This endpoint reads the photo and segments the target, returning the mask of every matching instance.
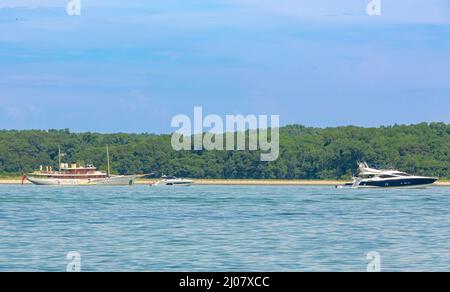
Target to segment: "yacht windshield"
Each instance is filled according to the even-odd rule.
[[[379,177],[383,179],[391,178],[395,178],[395,176],[389,175],[380,175]]]
[[[403,176],[411,176],[411,175],[406,173],[398,172],[399,173],[394,173],[394,175]]]

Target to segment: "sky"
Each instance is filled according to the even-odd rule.
[[[280,115],[280,123],[322,127],[349,125],[374,126],[438,121],[450,124],[450,0],[382,0],[381,16],[369,16],[366,12],[367,0],[81,0],[81,16],[69,16],[66,11],[67,0],[0,0],[0,129],[70,129],[74,131],[171,133],[171,117],[180,114],[193,115],[194,106],[202,106],[205,114]]]

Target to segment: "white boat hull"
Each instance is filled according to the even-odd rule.
[[[163,180],[156,183],[155,186],[185,186],[183,187],[191,186],[193,185],[193,181],[187,180],[183,180],[179,179],[181,180]]]
[[[120,186],[133,185],[135,181],[139,176],[112,176],[107,178],[97,179],[63,179],[47,178],[43,178],[31,176],[27,176],[27,180],[36,185],[61,186],[72,186],[95,185],[113,185]]]

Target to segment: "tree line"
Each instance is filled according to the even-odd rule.
[[[356,171],[358,161],[365,161],[374,167],[385,168],[395,168],[419,175],[427,175],[450,179],[450,125],[443,123],[423,123],[414,125],[398,125],[374,128],[365,128],[352,126],[329,128],[314,128],[297,125],[291,125],[280,128],[280,158],[273,162],[261,162],[259,151],[174,151],[171,146],[171,135],[141,134],[127,134],[73,133],[68,130],[28,130],[24,131],[8,130],[0,130],[0,175],[17,175],[38,169],[40,165],[58,167],[58,145],[64,154],[63,161],[97,165],[98,169],[106,170],[107,164],[105,150],[105,145],[109,145],[112,171],[117,174],[139,174],[154,173],[155,177],[163,174],[194,178],[255,179],[349,179]]]

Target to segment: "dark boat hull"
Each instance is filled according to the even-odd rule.
[[[399,188],[403,187],[407,188],[422,187],[430,185],[436,182],[438,180],[434,178],[406,178],[404,179],[393,179],[389,180],[371,181],[362,181],[359,185],[358,187],[366,187],[371,188],[369,187],[380,188]]]

